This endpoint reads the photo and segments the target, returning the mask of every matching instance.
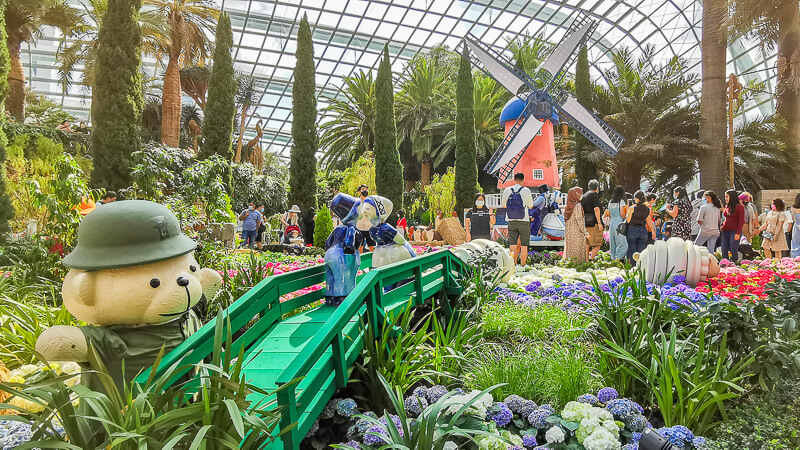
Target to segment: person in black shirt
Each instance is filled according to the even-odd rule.
[[[468,211],[465,216],[465,226],[467,233],[467,240],[471,241],[475,239],[490,239],[491,229],[495,222],[494,212],[485,206],[485,198],[483,194],[478,193],[475,198],[475,206]]]
[[[627,237],[628,246],[627,257],[631,264],[635,264],[633,257],[634,253],[638,253],[644,250],[648,242],[648,236],[654,233],[653,225],[651,221],[651,208],[647,205],[645,195],[643,191],[639,190],[634,195],[634,204],[628,207],[626,220],[628,224]]]
[[[590,236],[588,240],[589,252],[589,259],[594,259],[601,248],[603,241],[603,230],[601,204],[599,193],[599,182],[596,180],[591,180],[588,184],[589,191],[582,196],[581,200],[581,204],[584,214],[585,227]]]

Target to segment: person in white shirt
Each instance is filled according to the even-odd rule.
[[[786,236],[788,242],[792,242],[792,230],[795,225],[794,220],[794,214],[792,214],[791,208],[787,208],[784,212],[786,218],[784,224],[784,232]],[[785,250],[781,253],[783,257],[790,257],[790,250]]]
[[[28,117],[24,118],[23,124],[30,125],[34,125],[38,124],[38,122],[34,113],[29,113]]]
[[[530,218],[528,213],[528,209],[533,207],[533,198],[530,190],[522,185],[524,181],[524,174],[519,172],[514,175],[515,185],[507,188],[503,191],[500,205],[506,209],[506,215],[508,222],[508,233],[511,252],[515,265],[518,257],[520,260],[520,265],[525,266],[527,262],[528,247],[530,242]]]

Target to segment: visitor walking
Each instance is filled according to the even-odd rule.
[[[564,214],[565,222],[565,243],[564,258],[567,260],[573,260],[579,263],[586,262],[588,258],[587,247],[587,242],[590,236],[585,227],[584,211],[581,205],[581,200],[583,192],[581,187],[576,186],[569,190]]]
[[[485,198],[482,193],[478,193],[475,198],[474,205],[465,215],[465,228],[467,232],[467,241],[471,241],[477,239],[490,239],[490,231],[495,222],[495,218],[492,210],[488,209],[485,205]]]
[[[649,236],[655,238],[655,231],[652,223],[650,219],[652,212],[651,208],[646,203],[646,198],[644,192],[640,190],[635,192],[634,197],[634,204],[627,208],[626,220],[628,224],[627,231],[627,259],[632,264],[636,263],[633,258],[634,253],[639,253],[644,250],[647,245]]]
[[[501,198],[501,205],[505,208],[508,221],[508,232],[510,247],[515,265],[519,256],[520,265],[525,266],[527,262],[528,247],[530,243],[530,223],[529,210],[533,205],[533,199],[530,190],[522,185],[524,181],[524,175],[521,171],[514,175],[514,185],[509,187],[504,190]]]
[[[266,232],[266,228],[264,216],[264,209],[263,205],[258,205],[257,210],[261,216],[261,220],[258,227],[255,240],[256,248],[261,251],[264,238],[264,233]]]
[[[765,253],[765,258],[770,259],[774,258],[777,259],[781,258],[782,252],[788,248],[785,235],[783,231],[786,217],[784,212],[785,208],[785,204],[782,199],[777,198],[772,201],[771,210],[767,213],[765,222],[760,228],[762,235],[762,248]]]
[[[748,192],[744,191],[739,195],[739,199],[745,209],[745,222],[742,231],[748,242],[752,242],[752,237],[755,231],[760,227],[759,220],[759,215],[755,206],[752,202],[752,195]]]
[[[800,224],[800,193],[798,193],[795,198],[794,203],[791,208],[791,212],[794,217],[794,221],[795,225],[792,232],[792,236],[790,250],[790,256],[794,258],[800,257],[800,226],[797,225]]]
[[[242,240],[242,246],[250,249],[254,248],[258,229],[261,223],[261,215],[258,209],[262,206],[251,202],[248,205],[248,209],[242,211],[238,219],[243,222],[242,227],[242,232],[241,236]]]
[[[690,202],[685,188],[676,186],[673,190],[674,201],[667,205],[667,211],[673,219],[671,234],[672,237],[679,237],[685,240],[691,239],[691,226],[690,219],[692,210],[692,206]]]
[[[617,229],[625,220],[627,209],[625,197],[625,189],[621,186],[616,186],[612,192],[612,197],[608,204],[608,207],[603,216],[610,218],[609,225],[609,234],[610,254],[613,259],[618,260],[622,260],[626,257],[628,245],[626,236],[618,233]]]
[[[738,251],[743,225],[744,227],[744,206],[740,204],[737,190],[731,189],[725,192],[726,207],[723,211],[723,220],[721,237],[722,259],[726,258],[733,262],[738,262]]]
[[[117,200],[117,195],[115,191],[106,191],[106,192],[101,199],[97,202],[96,203],[97,206],[100,206],[108,204],[113,202]]]
[[[700,230],[694,244],[700,246],[705,245],[710,253],[714,253],[719,239],[720,233],[721,202],[717,195],[712,191],[705,191],[703,198],[705,202],[699,209],[697,220],[700,226]]]
[[[367,217],[363,217],[356,222],[356,227],[362,235],[363,246],[359,248],[359,253],[364,253],[367,247],[371,253],[373,251],[376,244],[375,240],[371,237],[369,231],[372,226],[370,221]],[[369,195],[369,189],[365,184],[361,184],[357,191],[362,205]]]
[[[796,226],[794,216],[791,211],[791,208],[787,208],[784,212],[785,216],[786,216],[784,224],[784,232],[786,239],[787,245],[787,249],[782,252],[783,257],[790,257],[790,248],[789,244],[792,240],[792,229]]]
[[[603,228],[601,214],[601,205],[599,193],[599,182],[593,179],[589,181],[588,185],[589,191],[582,196],[581,201],[581,205],[584,212],[585,227],[590,236],[587,242],[587,250],[590,260],[594,259],[602,246],[603,240]]]
[[[398,232],[401,236],[406,236],[407,232],[407,219],[406,221],[404,210],[401,209],[397,211],[398,220],[395,227]]]

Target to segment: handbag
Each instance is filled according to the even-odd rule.
[[[596,215],[593,213],[590,214],[586,213],[584,215],[585,228],[592,228],[596,226],[597,226],[597,222]]]
[[[766,230],[762,232],[762,237],[765,239],[772,241],[774,241],[775,237],[775,234]]]
[[[627,236],[628,228],[628,223],[629,222],[625,221],[617,225],[616,230],[617,233],[624,236]]]

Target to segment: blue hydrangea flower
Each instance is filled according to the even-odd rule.
[[[538,405],[534,401],[530,400],[525,400],[522,405],[519,409],[518,413],[524,417],[528,417],[532,413],[538,409]]]
[[[552,415],[552,413],[545,409],[538,409],[532,413],[528,417],[528,422],[534,427],[538,429],[542,429],[547,427],[546,419]]]
[[[627,427],[630,431],[635,432],[642,432],[646,429],[647,425],[647,421],[644,416],[640,415],[636,415],[629,418],[626,422]]]
[[[499,402],[494,405],[501,409],[495,413],[490,412],[492,411],[487,411],[486,421],[494,421],[497,426],[502,428],[509,424],[513,418],[513,414],[512,412],[505,403]]]
[[[552,415],[556,414],[556,412],[554,408],[548,403],[547,404],[543,404],[539,406],[539,409],[542,409],[550,412],[550,415]]]
[[[632,443],[638,443],[642,436],[642,433],[640,432],[632,432],[631,435],[631,439]]]
[[[520,396],[515,394],[512,394],[505,398],[504,402],[512,412],[516,413],[520,413],[520,410],[525,403],[526,400]]]
[[[308,432],[306,436],[310,437],[315,435],[319,429],[319,420],[315,420]]]
[[[631,444],[626,444],[620,449],[625,450],[639,450],[639,444],[637,443],[629,443]]]
[[[633,402],[627,399],[614,399],[609,401],[606,405],[606,409],[610,412],[619,420],[625,420],[638,413],[637,408],[633,404]]]
[[[353,416],[356,412],[357,405],[355,401],[350,398],[338,400],[335,406],[337,413],[342,416],[348,418]]]
[[[429,404],[435,403],[445,395],[448,391],[446,387],[439,385],[435,385],[428,390],[425,396]]]
[[[706,440],[704,437],[700,436],[695,436],[692,440],[692,445],[696,448],[700,448],[706,445]]]
[[[421,414],[424,408],[428,406],[428,401],[423,397],[419,397],[413,396],[405,399],[404,402],[404,409],[410,414],[414,416]]]
[[[677,284],[684,284],[686,281],[686,277],[681,275],[677,275],[673,276],[673,282]]]
[[[598,396],[599,401],[603,403],[607,403],[612,400],[618,398],[618,393],[615,388],[609,387],[604,387],[598,392]]]
[[[413,390],[412,395],[418,397],[426,397],[427,392],[428,388],[423,386],[419,386]]]
[[[522,437],[523,441],[523,446],[529,448],[536,447],[538,444],[536,437],[534,434],[527,434]]]
[[[598,397],[592,394],[586,393],[588,394],[583,394],[578,397],[577,400],[578,402],[585,403],[592,405],[595,405],[599,403],[599,401]]]

